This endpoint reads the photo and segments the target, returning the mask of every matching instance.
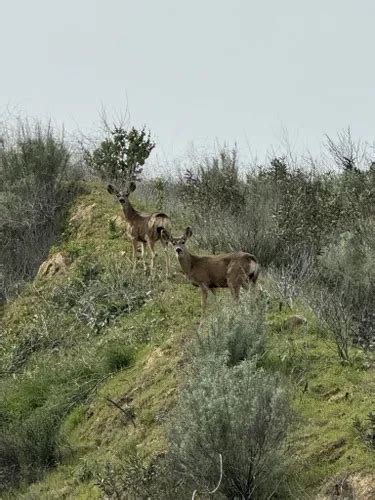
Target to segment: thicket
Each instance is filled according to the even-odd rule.
[[[17,286],[35,275],[39,265],[45,258],[51,245],[59,234],[68,203],[77,191],[77,180],[79,176],[79,170],[76,163],[72,160],[71,152],[63,136],[58,134],[49,124],[45,126],[39,122],[32,123],[25,120],[19,122],[13,130],[0,130],[0,301],[4,300],[16,290]]]
[[[241,170],[236,150],[223,149],[216,155],[205,158],[186,172],[175,182],[167,184],[163,195],[166,205],[179,207],[179,214],[192,225],[199,228],[194,237],[196,245],[212,253],[217,253],[241,249],[257,255],[263,269],[271,273],[282,303],[290,306],[297,295],[313,309],[322,325],[336,345],[339,358],[349,362],[351,345],[356,344],[367,350],[375,348],[374,260],[375,256],[374,231],[375,205],[375,164],[362,145],[354,142],[349,130],[337,135],[337,139],[327,138],[327,153],[325,169],[291,160],[289,155],[273,158],[268,164]]]

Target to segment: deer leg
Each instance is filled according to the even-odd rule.
[[[137,255],[138,243],[136,239],[132,239],[132,253],[133,265],[133,269],[135,269],[137,264]]]
[[[145,243],[143,242],[141,242],[141,256],[143,264],[144,270],[146,271],[145,253]]]
[[[168,278],[169,273],[170,259],[168,248],[168,246],[165,246],[164,250],[165,254],[166,266],[166,275]]]
[[[233,299],[237,302],[239,301],[239,297],[240,287],[238,286],[231,286],[230,289]]]
[[[154,241],[148,240],[148,247],[150,251],[151,257],[151,262],[150,267],[152,271],[154,267],[154,260],[155,256],[154,245],[156,243],[152,242]]]
[[[200,287],[202,292],[201,301],[202,313],[206,311],[207,303],[208,290],[209,290],[207,286],[201,285]]]

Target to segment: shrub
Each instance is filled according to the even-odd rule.
[[[156,456],[149,463],[145,463],[136,452],[132,452],[118,458],[116,461],[112,461],[96,467],[95,475],[97,484],[100,489],[107,498],[136,498],[142,500],[162,498],[166,500],[173,500],[180,497],[177,487],[178,480],[170,475],[171,468],[167,458],[163,455]]]
[[[290,417],[289,398],[276,380],[261,370],[256,370],[253,363],[246,361],[234,367],[228,367],[227,360],[222,356],[213,355],[205,357],[203,362],[197,367],[197,371],[185,384],[173,419],[170,424],[169,435],[172,456],[176,469],[175,473],[192,489],[212,490],[217,483],[219,475],[219,453],[223,457],[223,476],[219,491],[228,498],[268,498],[276,492],[281,493],[289,460],[285,448],[285,439]]]
[[[131,366],[134,360],[135,356],[135,352],[133,346],[127,346],[122,343],[116,342],[111,342],[105,346],[103,354],[103,367],[105,372],[115,372],[127,367]]]
[[[265,332],[266,328],[265,317],[266,305],[264,300],[260,297],[256,297],[252,289],[243,299],[239,305],[235,307],[227,305],[219,308],[215,313],[209,317],[198,335],[197,350],[196,354],[199,358],[215,354],[219,355],[227,354],[227,362],[229,366],[233,366],[244,360],[260,359],[265,352],[266,342]]]
[[[0,425],[0,492],[9,488],[18,483],[21,472],[21,465],[19,459],[19,451],[13,435],[5,434]]]
[[[0,407],[2,411],[2,421],[0,425],[0,451],[8,450],[0,460],[0,477],[8,476],[7,484],[3,487],[17,486],[20,481],[31,482],[40,478],[43,473],[61,459],[63,439],[60,430],[62,421],[69,412],[89,399],[101,382],[109,376],[105,366],[98,365],[97,358],[93,352],[82,353],[81,348],[78,355],[72,351],[69,356],[55,355],[42,365],[35,365],[32,370],[3,382],[0,395]],[[12,470],[16,471],[13,476],[6,475]]]
[[[134,127],[129,130],[125,130],[122,126],[115,126],[108,133],[108,135],[92,153],[86,150],[85,153],[86,161],[91,168],[98,173],[100,177],[106,181],[115,182],[121,185],[130,180],[136,180],[142,172],[142,168],[146,160],[156,145],[151,141],[150,134],[147,134],[145,128],[138,130]]]
[[[58,136],[50,125],[44,127],[38,122],[33,125],[27,122],[19,123],[13,135],[5,135],[0,152],[0,299],[4,300],[14,289],[16,283],[33,277],[38,267],[47,255],[49,248],[59,231],[69,201],[77,190],[77,183],[71,182],[77,179],[78,173],[73,164],[69,150],[63,138]]]
[[[93,262],[83,262],[76,276],[65,284],[55,289],[54,294],[54,301],[66,311],[73,311],[79,320],[90,327],[96,335],[116,318],[122,314],[128,314],[140,308],[149,298],[151,294],[151,284],[143,272],[134,272],[124,264],[123,260],[112,258],[106,261],[100,270]]]
[[[375,340],[375,335],[373,318],[375,317],[375,243],[371,223],[355,225],[352,232],[346,232],[341,235],[337,243],[332,243],[323,249],[321,255],[318,257],[310,285],[310,292],[307,299],[317,316],[327,325],[337,344],[339,356],[345,360],[349,360],[349,348],[352,343],[357,343],[366,349],[374,346]]]

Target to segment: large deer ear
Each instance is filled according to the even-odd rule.
[[[190,238],[191,237],[193,233],[191,227],[189,226],[185,229],[185,233],[184,235],[186,239]]]
[[[111,194],[115,194],[115,188],[110,184],[108,184],[107,187],[107,191]]]
[[[131,181],[129,185],[129,192],[131,192],[135,191],[136,187],[136,185],[134,181]]]

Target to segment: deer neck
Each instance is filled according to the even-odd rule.
[[[127,221],[130,222],[136,218],[138,214],[138,213],[131,204],[128,198],[124,198],[124,199],[121,203],[123,211],[124,214]]]
[[[181,267],[183,271],[188,276],[191,272],[193,265],[194,256],[185,250],[177,256]]]

